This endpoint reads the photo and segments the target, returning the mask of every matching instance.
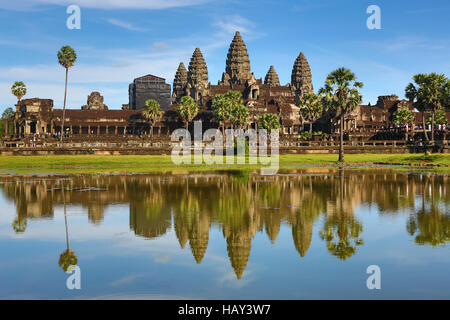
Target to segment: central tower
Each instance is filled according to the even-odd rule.
[[[225,73],[223,73],[222,77],[222,81],[218,84],[245,84],[246,81],[252,78],[250,71],[250,61],[247,49],[245,44],[239,32],[236,32],[234,37],[230,45],[227,56]]]

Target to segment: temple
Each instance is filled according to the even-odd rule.
[[[154,134],[168,136],[174,129],[182,127],[182,122],[176,111],[178,104],[183,96],[191,96],[199,106],[199,112],[195,119],[202,121],[204,130],[219,126],[213,116],[211,107],[214,96],[231,90],[241,92],[243,101],[250,114],[249,127],[256,128],[260,115],[267,113],[276,114],[279,118],[282,135],[294,137],[311,126],[317,131],[332,135],[339,131],[338,118],[331,112],[324,113],[322,117],[311,123],[302,119],[299,113],[298,104],[303,95],[314,92],[311,68],[305,54],[301,51],[293,62],[290,84],[281,85],[279,77],[274,66],[270,65],[264,79],[255,77],[251,70],[249,53],[240,33],[237,31],[229,47],[222,78],[216,85],[209,83],[208,66],[199,47],[195,49],[186,69],[184,62],[179,63],[173,82],[173,87],[162,78],[150,74],[134,79],[129,86],[129,103],[123,105],[121,110],[111,110],[104,104],[104,100],[99,92],[93,92],[88,96],[87,103],[78,110],[66,109],[65,127],[61,129],[62,119],[62,109],[54,109],[52,99],[25,99],[18,102],[15,115],[11,122],[14,122],[13,137],[20,138],[34,134],[58,135],[62,132],[72,137],[89,135],[100,136],[150,135],[150,124],[142,117],[141,110],[149,98],[159,102],[164,113],[162,118],[153,128]],[[376,138],[387,139],[380,130],[392,127],[393,113],[399,108],[408,108],[414,112],[417,124],[421,124],[421,115],[415,111],[411,102],[399,99],[396,95],[380,96],[376,105],[360,105],[345,120],[344,128],[348,134],[367,140]],[[446,115],[450,122],[450,112]]]

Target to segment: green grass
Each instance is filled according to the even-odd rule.
[[[73,155],[54,155],[50,156],[0,156],[0,174],[28,174],[32,173],[65,174],[125,173],[163,172],[168,171],[202,171],[248,169],[257,169],[261,165],[218,165],[212,166],[204,165],[182,165],[178,166],[173,164],[170,156],[127,156]],[[423,154],[345,154],[346,165],[356,166],[361,165],[368,165],[376,163],[391,163],[415,166],[433,164],[450,169],[450,154],[435,154],[427,156]],[[331,154],[304,154],[300,155],[280,155],[280,169],[293,169],[308,166],[330,166],[337,165],[338,156]]]

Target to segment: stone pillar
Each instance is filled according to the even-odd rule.
[[[114,134],[117,135],[118,133],[118,126],[115,126],[115,129]]]
[[[79,125],[79,135],[83,134],[82,133],[82,127],[83,126]]]
[[[89,124],[88,127],[88,135],[91,135],[91,128]]]
[[[100,135],[100,125],[98,125],[97,128],[97,135]]]

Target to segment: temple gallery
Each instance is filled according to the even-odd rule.
[[[71,137],[92,135],[101,137],[139,135],[160,137],[169,136],[172,131],[183,126],[183,122],[176,111],[183,96],[191,96],[200,108],[193,121],[202,121],[203,130],[218,127],[218,122],[212,111],[212,103],[215,96],[230,91],[235,91],[241,93],[243,102],[249,113],[247,127],[257,129],[259,118],[265,114],[274,114],[279,119],[281,137],[298,135],[312,126],[311,131],[332,135],[338,132],[340,119],[335,112],[329,111],[324,112],[314,121],[300,117],[298,103],[304,95],[314,92],[310,66],[303,51],[294,59],[290,83],[281,86],[275,67],[270,65],[264,79],[258,78],[252,73],[248,51],[240,33],[236,32],[228,51],[225,70],[220,81],[215,86],[209,82],[207,64],[200,49],[196,48],[186,69],[185,64],[180,61],[172,86],[163,78],[149,74],[136,78],[129,86],[129,102],[120,109],[108,109],[100,92],[93,92],[88,96],[86,105],[78,109],[67,108],[65,114],[64,128],[62,128],[63,108],[54,108],[53,100],[37,98],[19,100],[14,117],[9,121],[13,128],[11,137],[18,139],[33,135],[52,137],[64,133]],[[394,127],[393,113],[400,108],[410,109],[414,117],[414,125],[420,126],[422,118],[420,113],[415,110],[412,102],[400,99],[395,95],[379,96],[376,105],[359,105],[344,119],[344,129],[347,134],[368,140],[372,139],[379,140],[387,139],[385,130]],[[152,127],[142,114],[145,102],[150,99],[156,100],[160,104],[163,115]],[[450,121],[450,111],[445,115]],[[232,124],[224,122],[227,126]]]

